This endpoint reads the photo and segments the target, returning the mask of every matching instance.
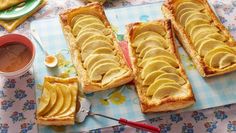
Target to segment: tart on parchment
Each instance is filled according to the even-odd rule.
[[[43,125],[73,125],[75,122],[76,105],[78,90],[78,83],[77,85],[78,79],[76,78],[64,78],[52,77],[48,76],[44,78],[44,81],[42,93],[40,98],[39,99],[39,104],[38,104],[36,116],[37,116],[37,123]]]
[[[129,52],[131,59],[132,66],[135,77],[135,83],[137,91],[141,106],[142,112],[159,112],[175,110],[187,107],[195,103],[195,100],[190,83],[185,73],[183,68],[176,48],[174,43],[174,39],[172,31],[171,24],[170,20],[161,20],[159,21],[155,21],[143,23],[139,22],[130,24],[127,27],[127,32],[126,37],[128,41]]]
[[[81,84],[84,92],[87,93],[104,90],[122,85],[129,82],[133,79],[133,75],[131,69],[130,69],[118,44],[116,38],[106,17],[103,9],[102,5],[96,3],[92,3],[85,6],[68,10],[60,15],[60,20],[64,34],[68,43],[73,63],[76,68],[79,78]]]
[[[236,53],[235,49],[236,43],[232,36],[231,36],[229,32],[222,24],[218,19],[214,13],[206,0],[166,0],[162,8],[163,13],[166,18],[171,19],[174,29],[179,41],[180,41],[184,48],[190,56],[198,70],[203,77],[208,77],[222,74],[236,70]]]

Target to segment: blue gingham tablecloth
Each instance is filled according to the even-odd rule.
[[[162,116],[158,116],[158,117],[147,120],[146,122],[160,127],[162,132],[220,132],[218,133],[227,132],[232,132],[236,131],[236,117],[235,115],[236,105],[233,104],[211,109],[184,113],[168,113]],[[6,104],[6,102],[1,102],[0,121],[0,131],[4,132],[35,132],[37,127],[36,126],[34,118],[28,116],[33,116],[26,113],[34,112],[35,101],[30,101],[30,96],[34,96],[27,85],[25,86],[24,84],[29,82],[30,86],[35,87],[34,79],[31,80],[34,82],[27,81],[31,74],[30,74],[23,78],[14,80],[1,78],[0,90],[1,95],[0,99],[2,101],[8,98],[9,99],[17,100],[17,98],[22,97],[21,99],[16,102],[7,102],[10,104]],[[48,5],[31,18],[26,22],[19,27],[15,32],[18,33],[22,33],[27,35],[29,28],[29,23],[33,20],[40,18],[46,18],[54,16],[60,11],[66,8],[70,7],[75,6],[82,3],[80,1],[72,0],[58,0],[58,2],[49,1]],[[235,15],[236,9],[236,1],[234,0],[223,1],[219,0],[212,0],[215,10],[218,14],[220,19],[232,33],[235,38],[236,34],[236,21]],[[145,4],[155,2],[158,0],[142,0],[138,1],[126,0],[122,0],[118,2],[113,2],[109,1],[106,5],[107,9],[114,6],[118,7],[134,5],[139,4]],[[90,132],[144,132],[135,129],[129,128],[125,126],[114,126],[109,128],[103,129],[97,129]],[[22,90],[25,92],[25,96],[23,93],[17,94],[21,96],[14,96],[17,90]],[[24,104],[20,105],[20,101],[28,106],[26,111],[23,110]],[[53,128],[53,130],[58,131],[64,131],[63,128]],[[141,19],[146,20],[151,19],[144,15]],[[0,34],[6,34],[6,30],[5,32],[2,28]],[[10,88],[15,91],[9,94],[9,87]],[[23,106],[22,108],[15,108],[13,107]],[[6,107],[9,111],[3,111]],[[25,102],[29,100],[29,104]],[[14,122],[14,126],[10,125]],[[231,92],[234,92],[233,88]]]

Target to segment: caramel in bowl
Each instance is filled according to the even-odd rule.
[[[28,71],[32,65],[35,55],[35,47],[31,41],[26,37],[22,35],[18,34],[6,34],[8,35],[1,36],[0,39],[0,75],[5,77],[12,78],[18,77],[22,75]]]

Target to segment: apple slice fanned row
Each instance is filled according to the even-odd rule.
[[[63,31],[67,41],[68,42],[72,60],[76,69],[84,92],[87,93],[103,90],[119,86],[126,83],[130,82],[133,78],[132,71],[128,66],[123,55],[121,50],[117,42],[116,38],[106,17],[102,6],[97,3],[93,3],[85,6],[69,10],[59,15],[62,26]]]
[[[37,109],[37,122],[38,124],[47,125],[73,125],[75,121],[76,105],[78,89],[77,78],[63,78],[51,77],[47,76],[49,77],[45,77],[41,96],[39,99],[39,103]]]
[[[171,19],[176,32],[177,36],[179,40],[182,44],[185,49],[191,57],[201,75],[204,77],[208,77],[222,74],[236,70],[236,43],[233,38],[230,34],[217,18],[207,2],[207,0],[166,0],[165,4],[163,5],[162,10],[166,18]]]
[[[190,84],[181,64],[177,50],[174,44],[173,37],[170,20],[159,20],[161,21],[156,21],[144,23],[139,22],[127,25],[127,39],[129,43],[129,51],[132,61],[131,61],[134,74],[135,74],[135,83],[141,105],[142,112],[157,112],[175,110],[179,109],[184,108],[193,104],[195,100]]]

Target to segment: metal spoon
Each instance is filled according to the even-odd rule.
[[[57,66],[58,62],[58,61],[55,55],[52,55],[48,54],[48,53],[43,45],[43,44],[38,34],[35,30],[31,30],[31,32],[30,32],[33,37],[39,45],[41,49],[42,49],[45,54],[45,57],[44,64],[48,67],[52,68]]]

